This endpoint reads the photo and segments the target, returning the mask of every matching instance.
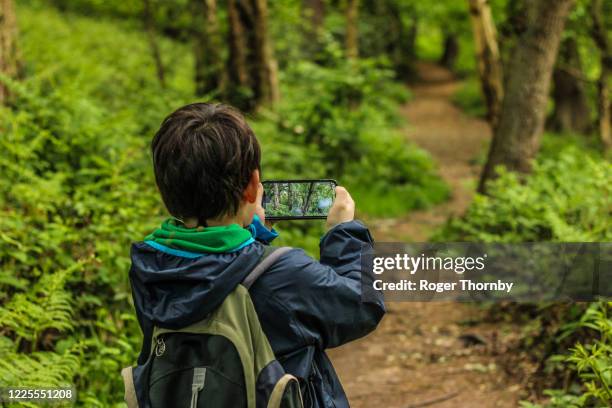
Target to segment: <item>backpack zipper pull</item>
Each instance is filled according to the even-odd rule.
[[[197,408],[198,399],[198,395],[200,391],[204,388],[206,373],[206,367],[194,367],[194,371],[192,385],[192,395],[190,408]]]
[[[162,337],[158,337],[156,340],[155,354],[157,357],[161,357],[164,353],[166,349],[166,346],[164,341]]]

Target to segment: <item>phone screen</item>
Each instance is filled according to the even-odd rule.
[[[276,181],[266,181],[262,183],[264,187],[264,193],[262,205],[266,214],[266,219],[325,219],[331,207],[335,197],[335,188],[337,184],[334,180],[280,180]]]

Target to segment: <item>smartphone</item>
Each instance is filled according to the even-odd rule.
[[[335,188],[337,185],[336,181],[331,179],[319,179],[315,180],[271,180],[262,182],[264,188],[264,192],[262,205],[265,211],[267,220],[315,219],[324,219],[326,218],[335,198]]]

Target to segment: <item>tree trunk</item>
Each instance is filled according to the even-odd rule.
[[[0,73],[10,78],[17,78],[19,70],[19,58],[17,44],[17,28],[15,12],[12,0],[0,0]],[[0,80],[0,104],[7,104],[10,97],[8,88]]]
[[[272,185],[274,186],[274,190],[273,207],[277,211],[280,205],[280,197],[279,186],[276,182]]]
[[[290,213],[293,209],[293,196],[292,183],[287,183],[287,187],[288,205],[288,209]]]
[[[230,56],[228,63],[229,95],[228,99],[234,104],[244,110],[253,110],[262,106],[273,106],[279,99],[280,95],[278,81],[277,65],[273,52],[273,48],[268,29],[268,16],[266,0],[228,0],[228,5]]]
[[[612,150],[612,134],[611,125],[612,117],[610,97],[610,92],[608,84],[609,76],[612,71],[612,52],[606,28],[602,19],[603,15],[603,0],[592,0],[591,9],[591,17],[593,21],[592,30],[592,36],[596,43],[600,53],[600,74],[597,85],[598,91],[598,124],[600,139],[606,151]]]
[[[194,49],[195,71],[196,94],[201,95],[211,93],[219,90],[221,82],[222,66],[221,55],[220,57],[221,45],[217,21],[217,17],[216,0],[191,0],[193,16],[192,28],[194,35],[193,43]]]
[[[346,22],[345,45],[347,57],[351,59],[357,58],[359,54],[358,37],[358,29],[357,25],[358,17],[359,0],[347,0],[346,15]]]
[[[154,61],[158,80],[162,88],[165,88],[165,72],[158,43],[156,37],[155,21],[153,15],[150,0],[143,0],[143,18],[149,44]]]
[[[315,56],[320,51],[321,43],[322,28],[324,20],[325,10],[325,6],[323,0],[302,0],[302,16],[305,21],[303,36],[303,46],[308,55],[311,57]]]
[[[257,106],[272,106],[280,100],[280,94],[278,80],[278,69],[276,59],[275,61],[271,37],[268,31],[268,17],[267,0],[251,0],[253,4],[254,20],[254,40],[255,60],[257,76],[256,75],[255,93]]]
[[[557,132],[572,132],[584,134],[588,132],[590,125],[590,112],[582,78],[582,71],[577,44],[575,38],[569,37],[562,42],[559,54],[558,61],[553,74],[553,98],[555,106],[553,114],[550,121],[550,127]]]
[[[241,20],[239,12],[236,4],[236,0],[228,0],[229,37],[229,57],[228,74],[230,82],[239,86],[247,86],[248,82],[248,72],[246,58],[246,42],[245,29]]]
[[[480,180],[479,191],[486,192],[486,182],[496,177],[496,167],[502,165],[511,171],[526,173],[531,171],[531,163],[538,150],[543,129],[552,73],[566,20],[575,0],[540,0],[529,3],[529,7],[534,8],[526,31],[519,40],[510,60],[506,92],[500,114],[498,126],[495,130],[487,161]]]
[[[482,91],[484,95],[487,107],[487,117],[490,124],[495,129],[498,122],[503,96],[503,75],[500,55],[498,46],[496,28],[494,23],[489,5],[487,0],[469,0],[470,11],[477,56],[478,67]]]
[[[304,204],[303,202],[302,213],[303,215],[307,215],[307,212],[310,205],[314,188],[314,183],[310,183],[307,195]]]
[[[309,20],[309,32],[315,33],[319,33],[322,27],[323,21],[324,21],[325,9],[324,0],[303,0],[302,7],[304,17]]]
[[[226,69],[227,75],[227,80],[224,87],[225,99],[235,106],[242,110],[248,111],[253,110],[255,104],[253,100],[252,79],[249,70],[248,51],[249,49],[248,32],[252,31],[246,25],[249,21],[239,7],[240,0],[227,0],[227,14],[229,22],[228,36],[229,48],[229,56]]]
[[[452,69],[459,53],[459,44],[457,38],[455,34],[449,33],[445,37],[443,54],[439,61],[441,65],[445,66],[447,68]]]
[[[411,15],[409,27],[402,27],[401,47],[402,49],[401,56],[402,60],[398,67],[402,70],[403,74],[400,78],[406,79],[414,77],[416,72],[415,65],[416,59],[417,61],[416,43],[418,32],[418,18],[416,13]]]
[[[405,24],[401,14],[401,10],[396,3],[390,3],[389,8],[389,23],[392,34],[392,43],[390,49],[387,51],[391,56],[397,79],[406,80],[412,78],[415,72],[416,50],[416,41],[418,21],[415,13],[410,15],[409,25]]]
[[[498,26],[498,43],[500,51],[502,67],[508,66],[510,56],[516,45],[517,39],[521,37],[526,30],[528,18],[529,18],[526,4],[531,0],[508,0],[505,9],[506,18]],[[506,79],[504,76],[504,84]]]

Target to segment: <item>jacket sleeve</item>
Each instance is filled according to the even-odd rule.
[[[382,294],[378,292],[366,301],[362,300],[361,291],[361,251],[373,243],[366,226],[356,221],[352,221],[335,226],[321,239],[320,246],[321,255],[319,263],[301,250],[291,251],[278,261],[267,276],[276,277],[273,291],[291,315],[297,329],[308,344],[315,344],[322,349],[335,347],[364,336],[375,329],[385,312]]]
[[[251,223],[247,228],[251,233],[254,239],[266,245],[270,244],[273,240],[279,236],[278,232],[274,228],[268,229],[261,221],[258,215],[255,214]]]

